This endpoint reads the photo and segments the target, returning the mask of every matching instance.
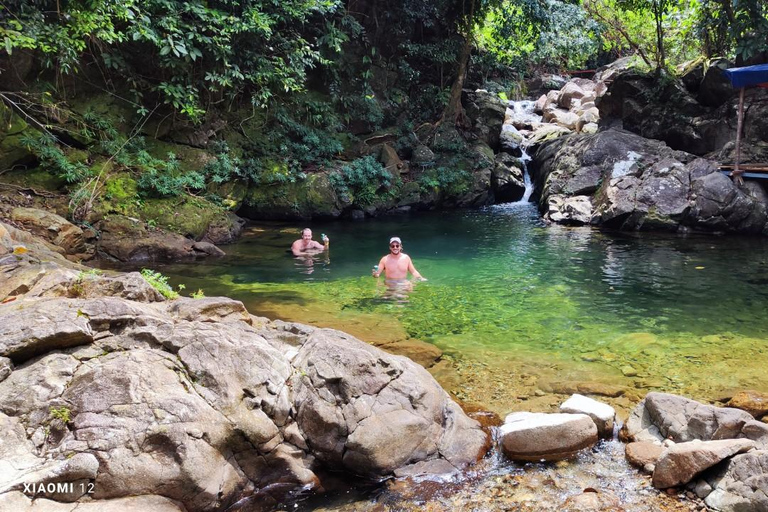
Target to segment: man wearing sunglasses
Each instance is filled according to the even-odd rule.
[[[377,268],[374,268],[372,272],[373,277],[378,278],[383,271],[387,280],[405,280],[409,272],[416,280],[426,280],[415,268],[410,257],[402,252],[402,243],[400,237],[392,237],[389,242],[390,254],[382,257]]]

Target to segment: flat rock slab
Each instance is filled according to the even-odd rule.
[[[687,483],[693,479],[696,475],[733,455],[747,451],[754,447],[754,442],[747,439],[727,439],[714,441],[701,441],[695,440],[690,442],[675,444],[663,452],[654,469],[652,483],[657,488],[668,488]]]
[[[585,414],[591,417],[598,429],[598,435],[602,438],[610,438],[613,434],[615,412],[614,408],[609,405],[579,394],[574,394],[560,406],[560,411],[564,413],[575,414]]]
[[[597,428],[593,420],[585,414],[566,414],[556,413],[552,414],[540,413],[521,412],[508,415],[500,429],[503,450],[508,457],[514,460],[531,461],[539,461],[543,460],[552,461],[570,458],[582,449],[591,446],[597,442]]]

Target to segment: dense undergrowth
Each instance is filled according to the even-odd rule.
[[[472,168],[466,168],[468,145],[460,141],[447,148],[433,147],[437,161],[417,168],[405,179],[385,167],[367,142],[379,138],[391,144],[402,158],[409,158],[416,145],[430,141],[430,132],[417,127],[453,123],[451,107],[464,57],[469,58],[465,86],[483,86],[505,98],[516,98],[526,93],[524,79],[542,71],[559,71],[600,65],[621,54],[634,53],[649,66],[672,72],[675,65],[696,57],[759,58],[768,47],[768,20],[764,3],[749,0],[724,11],[718,0],[580,0],[394,0],[385,4],[364,0],[289,0],[277,2],[218,0],[98,0],[92,1],[8,0],[0,4],[0,76],[4,140],[27,153],[0,159],[1,167],[42,170],[71,195],[70,216],[84,221],[95,211],[134,214],[148,219],[147,201],[190,196],[215,208],[237,210],[247,199],[246,189],[290,187],[320,172],[328,173],[330,185],[345,206],[362,208],[397,197],[411,181],[424,193],[461,194],[470,185]]]

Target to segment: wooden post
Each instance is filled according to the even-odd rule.
[[[743,184],[743,180],[740,176],[744,173],[739,168],[741,154],[741,150],[740,146],[741,142],[741,135],[743,123],[743,111],[744,95],[745,87],[740,88],[739,103],[737,123],[736,146],[736,153],[735,166],[732,175],[738,184]]]

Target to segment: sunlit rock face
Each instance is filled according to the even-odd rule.
[[[645,468],[653,473],[652,481],[654,486],[660,488],[687,485],[713,509],[727,511],[764,511],[767,505],[768,481],[765,468],[768,461],[768,425],[757,421],[747,412],[736,408],[712,406],[674,395],[652,392],[647,395],[632,412],[622,431],[622,438],[644,444],[652,444],[661,447],[661,452],[645,463]]]
[[[752,181],[741,187],[719,171],[715,162],[699,158],[687,153],[673,150],[660,141],[650,140],[622,130],[610,129],[589,135],[573,135],[542,145],[534,156],[534,173],[537,189],[541,190],[540,208],[547,218],[555,222],[598,225],[622,230],[707,231],[751,233],[758,234],[766,231],[768,198],[760,186]],[[583,195],[591,199],[591,211],[587,207],[575,208],[569,198]]]
[[[322,487],[317,469],[342,471],[376,479],[393,475],[456,472],[477,461],[488,449],[488,437],[477,422],[468,418],[422,367],[403,357],[390,355],[342,332],[252,317],[238,301],[222,298],[164,300],[136,275],[109,277],[88,273],[32,239],[26,239],[27,252],[0,259],[0,269],[10,282],[23,273],[19,286],[4,290],[0,307],[0,423],[8,434],[0,442],[0,509],[26,510],[34,497],[66,503],[85,499],[118,500],[127,497],[155,499],[162,510],[176,502],[188,510],[213,510],[229,506],[241,498]],[[75,488],[26,486],[31,483],[76,482]],[[16,231],[4,226],[11,239]]]

